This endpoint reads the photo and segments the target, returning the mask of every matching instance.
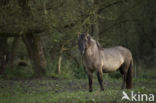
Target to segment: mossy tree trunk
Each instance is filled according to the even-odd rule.
[[[45,72],[46,64],[46,60],[45,58],[43,49],[41,43],[40,38],[37,36],[32,35],[34,34],[26,34],[22,36],[23,40],[25,44],[29,55],[32,63],[35,75],[35,76],[40,77],[40,76],[44,76],[46,71]]]
[[[18,47],[19,41],[20,38],[18,37],[14,37],[14,39],[12,43],[11,48],[9,55],[9,59],[8,64],[10,68],[14,68],[15,55],[17,47]]]
[[[3,74],[5,70],[7,62],[8,55],[7,50],[7,46],[8,48],[7,43],[7,38],[5,37],[0,37],[0,74]]]

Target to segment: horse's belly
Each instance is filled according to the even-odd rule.
[[[103,71],[104,73],[113,72],[117,70],[119,70],[117,69],[121,66],[116,67],[114,66],[110,67],[111,66],[107,67],[103,67]]]
[[[103,62],[103,72],[112,72],[118,70],[123,63],[124,62],[123,59],[118,59],[120,60],[108,60]]]

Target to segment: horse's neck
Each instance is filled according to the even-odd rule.
[[[88,48],[87,47],[86,53],[87,51],[87,55],[92,55],[92,56],[96,54],[97,52],[98,54],[98,48],[96,44],[94,44],[94,45]]]

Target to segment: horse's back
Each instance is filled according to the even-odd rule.
[[[103,69],[105,72],[110,72],[115,71],[126,61],[130,61],[128,60],[132,59],[132,57],[131,53],[127,48],[120,46],[115,46],[117,47],[105,48],[101,50],[102,59]]]
[[[121,55],[126,59],[132,59],[132,54],[129,49],[121,46],[119,46],[115,47],[115,48],[120,51]]]

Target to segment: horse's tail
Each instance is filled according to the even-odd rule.
[[[126,87],[127,89],[131,89],[132,88],[132,84],[133,70],[133,60],[131,60],[128,70],[127,74],[126,83]]]

